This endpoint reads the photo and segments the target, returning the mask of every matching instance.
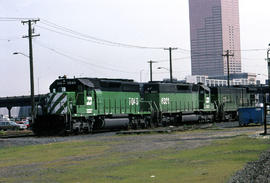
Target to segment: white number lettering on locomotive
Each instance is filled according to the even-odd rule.
[[[87,104],[85,105],[90,105],[88,106],[92,105],[92,97],[87,97]]]
[[[210,97],[206,97],[205,103],[210,103]]]
[[[129,98],[129,105],[133,105],[131,106],[135,105],[139,105],[139,99],[137,98]]]
[[[166,105],[170,104],[170,98],[161,98],[161,103],[162,105]]]

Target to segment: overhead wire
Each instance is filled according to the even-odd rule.
[[[42,19],[41,23],[46,25],[52,28],[61,30],[62,31],[67,32],[71,34],[93,40],[100,42],[109,44],[111,46],[118,46],[128,48],[146,49],[152,49],[152,50],[156,49],[160,50],[161,48],[163,51],[164,47],[158,47],[142,46],[130,44],[123,43],[111,41],[99,38],[82,33],[79,32],[63,26],[58,25],[49,21]]]
[[[109,46],[115,46],[129,48],[150,49],[160,49],[164,50],[164,47],[153,47],[141,46],[130,44],[116,42],[103,39],[88,35],[57,24],[54,23],[44,19],[42,19],[41,22],[44,25],[49,27],[39,26],[41,25],[34,25],[40,28],[66,36],[78,39],[85,41],[87,41],[98,44]],[[32,18],[9,17],[0,17],[0,21],[22,21],[20,20],[34,19]],[[222,54],[219,54],[215,52],[211,53],[207,53],[205,54],[193,52],[193,56],[222,56]],[[236,52],[238,51],[243,52],[261,51],[265,51],[267,49],[246,49],[244,50],[230,50]],[[176,49],[181,52],[186,52],[183,54],[190,54],[191,50],[180,48]],[[179,60],[190,59],[191,57],[190,55],[189,57],[177,58],[173,58],[173,60]],[[166,62],[169,60],[165,59],[163,60],[156,60],[159,62]],[[0,39],[0,41],[10,41],[10,39]],[[242,59],[247,60],[252,60],[247,58],[242,58]],[[110,70],[114,70],[111,67]],[[56,51],[55,48],[54,51]],[[57,53],[60,54],[60,52]],[[104,66],[103,69],[105,69]]]
[[[57,29],[74,35],[68,35],[62,32],[61,32],[44,27],[38,26],[41,28],[61,34],[75,38],[87,41],[91,41],[89,40],[90,38],[92,42],[105,45],[108,44],[111,46],[119,46],[129,48],[151,49],[164,49],[164,47],[154,47],[142,46],[130,44],[123,43],[111,41],[104,39],[99,38],[82,33],[79,32],[63,26],[57,24],[52,22],[45,19],[41,19],[40,23],[41,23],[55,29]],[[35,18],[25,17],[0,17],[0,21],[17,21],[34,19]],[[243,52],[250,51],[264,51],[267,49],[263,49],[259,48],[261,49],[256,49],[236,50],[230,50],[233,51],[239,51]],[[191,50],[177,47],[177,51],[186,52],[191,52]],[[83,39],[86,38],[88,39]]]
[[[56,32],[55,33],[69,37],[75,38],[78,39],[85,41],[87,41],[99,44],[104,44],[105,46],[105,43],[100,42],[88,39],[73,35],[62,32],[48,28],[43,26],[37,25],[34,26],[41,28],[42,29],[44,29],[52,32]]]
[[[5,41],[10,42],[12,40],[8,39],[0,39],[0,41]]]
[[[23,17],[0,17],[0,19],[4,19],[17,20],[21,20],[30,19],[34,19],[32,18],[31,18],[27,17],[29,18]]]
[[[0,41],[7,41],[8,42],[21,39],[22,38],[16,37],[14,35],[14,37],[0,38]]]
[[[175,57],[177,58],[171,58],[175,61],[176,60],[184,60],[192,58],[190,57]],[[158,59],[153,60],[159,63],[166,62],[170,61],[168,60],[170,59],[159,59],[161,60]]]
[[[260,49],[250,49],[236,50],[230,50],[233,51],[239,52],[237,51],[243,52],[247,52],[260,51],[265,51],[268,49],[264,49],[258,48]]]
[[[136,74],[134,73],[125,71],[117,69],[107,67],[91,63],[89,63],[89,62],[85,60],[87,59],[80,58],[76,58],[60,51],[53,48],[47,46],[42,43],[39,42],[41,41],[36,41],[35,39],[35,43],[39,46],[51,51],[57,54],[67,58],[73,61],[77,61],[85,64],[90,65],[92,66],[100,69],[113,71],[118,72],[132,74]]]
[[[31,20],[35,18],[23,17],[24,18],[17,17],[0,17],[0,21],[6,21],[7,22],[12,21],[16,21]]]

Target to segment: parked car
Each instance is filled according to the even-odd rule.
[[[0,124],[0,130],[16,130],[20,129],[20,126],[14,122],[12,121],[1,121]]]
[[[29,120],[25,120],[21,121],[27,126],[28,129],[30,126]]]
[[[16,124],[19,125],[20,130],[24,130],[28,128],[26,124],[22,121],[17,121]]]

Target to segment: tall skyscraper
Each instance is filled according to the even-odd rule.
[[[240,42],[239,8],[239,4],[238,0],[189,0],[190,20],[191,53],[192,67],[192,75],[203,75],[214,76],[227,75],[227,59],[222,56],[226,50],[231,50],[230,54],[235,54],[230,59],[229,65],[230,73],[241,73],[241,61]]]

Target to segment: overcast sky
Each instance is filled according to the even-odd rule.
[[[35,33],[42,36],[34,38],[34,59],[35,93],[47,93],[50,84],[59,76],[67,75],[69,77],[98,77],[125,78],[145,81],[149,79],[149,66],[147,60],[161,61],[153,65],[153,77],[155,81],[164,78],[169,78],[169,73],[166,69],[158,70],[157,67],[169,68],[168,57],[168,52],[161,49],[150,49],[128,48],[118,45],[110,46],[87,40],[78,39],[65,35],[69,34],[53,27],[60,26],[94,37],[114,42],[149,47],[178,47],[179,49],[173,53],[173,76],[178,79],[182,79],[191,72],[190,52],[184,50],[190,50],[189,21],[189,13],[188,0],[59,0],[0,0],[0,17],[28,17],[42,19],[35,26]],[[30,95],[29,80],[29,65],[28,58],[21,55],[12,55],[13,51],[28,54],[28,40],[20,37],[27,34],[27,25],[22,25],[20,21],[0,21],[0,59],[1,63],[0,70],[0,96]],[[242,67],[244,72],[267,74],[265,58],[267,46],[270,41],[270,31],[269,14],[270,0],[240,0],[241,49],[265,49],[265,51],[242,51]],[[53,32],[46,29],[54,30],[59,32]]]

